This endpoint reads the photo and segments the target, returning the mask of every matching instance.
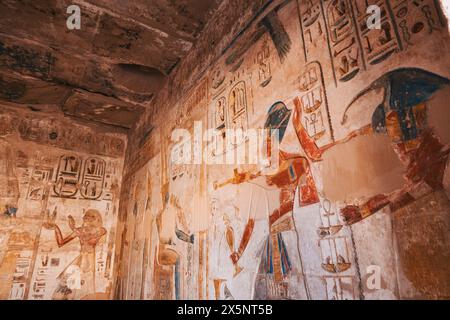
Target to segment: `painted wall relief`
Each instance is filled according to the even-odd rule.
[[[75,144],[71,150],[58,149],[58,146],[68,145],[58,129],[62,124],[56,119],[48,121],[36,117],[30,128],[27,117],[6,108],[2,114],[2,127],[12,119],[21,119],[18,123],[12,122],[13,126],[1,140],[2,157],[0,174],[3,182],[0,197],[1,208],[0,275],[3,280],[0,295],[3,299],[31,299],[35,300],[50,299],[106,299],[110,297],[114,269],[113,256],[115,245],[115,232],[123,159],[117,156],[116,149],[111,157],[88,154],[77,150],[77,142],[81,145],[80,149],[91,148],[84,142],[77,140],[70,142]],[[46,144],[45,134],[49,134],[47,125],[51,122],[54,126],[50,128],[60,140],[56,145]],[[103,134],[104,141],[112,141],[113,135],[97,133],[96,140],[100,141]],[[91,128],[80,127],[77,136],[89,135]],[[121,140],[120,144],[125,145],[125,140]]]
[[[357,205],[348,205],[340,211],[348,224],[354,224],[378,211],[384,207],[389,206],[394,218],[394,223],[399,229],[398,238],[401,243],[398,250],[404,265],[408,265],[406,277],[414,284],[415,289],[425,296],[430,297],[438,295],[444,295],[450,283],[443,279],[447,277],[445,269],[431,262],[430,258],[426,253],[412,252],[408,244],[418,241],[413,235],[400,227],[400,223],[407,221],[415,225],[421,221],[421,228],[427,228],[428,223],[417,217],[410,216],[408,212],[414,208],[420,207],[426,210],[433,198],[439,204],[439,208],[430,210],[443,227],[448,225],[448,221],[441,214],[450,210],[447,202],[443,202],[443,177],[448,161],[448,147],[440,142],[442,138],[438,136],[427,124],[427,113],[432,112],[427,106],[431,97],[440,90],[448,87],[450,83],[449,79],[421,69],[411,68],[404,68],[392,71],[382,76],[355,97],[353,102],[364,97],[371,90],[384,89],[385,98],[372,114],[372,129],[375,134],[387,134],[391,141],[392,145],[400,160],[406,165],[405,183],[402,187],[388,194],[373,194],[367,201]],[[432,288],[413,275],[424,272],[423,268],[427,268],[426,272],[430,278],[443,280]],[[448,248],[439,246],[441,242],[437,240],[436,247],[442,259],[446,259],[449,255]],[[343,117],[343,122],[349,121],[346,112]],[[415,259],[422,261],[418,264],[411,261]],[[351,110],[351,103],[346,111]],[[434,231],[429,237],[434,237]]]
[[[246,132],[249,127],[249,119],[251,115],[252,105],[252,101],[248,83],[249,83],[248,76],[243,70],[233,74],[227,78],[228,83],[224,82],[213,92],[212,105],[210,106],[208,126],[217,130],[220,134],[215,139],[216,146],[212,149],[213,157],[226,153],[228,149],[231,149],[245,142],[246,138],[245,136]],[[234,142],[227,138],[227,130],[241,130],[242,135],[236,135]],[[212,86],[215,86],[214,80],[217,74],[214,74]]]
[[[265,181],[264,185],[256,184],[261,189],[259,192],[267,203],[269,195],[264,195],[266,186],[275,187],[271,193],[278,194],[278,200],[279,206],[271,210],[268,204],[264,211],[266,215],[259,216],[260,223],[267,223],[269,228],[268,233],[262,235],[268,239],[262,242],[263,248],[257,261],[261,261],[255,286],[259,288],[265,288],[266,293],[254,292],[255,298],[289,298],[290,294],[288,278],[292,275],[292,266],[283,236],[283,231],[292,231],[294,227],[292,212],[294,206],[295,190],[300,187],[304,192],[301,200],[305,204],[318,202],[318,196],[314,185],[311,176],[307,176],[304,184],[300,186],[301,175],[309,171],[308,163],[302,155],[289,154],[280,149],[280,162],[279,169],[275,174],[264,177]],[[238,264],[254,236],[260,237],[261,233],[254,235],[256,215],[252,206],[254,191],[252,186],[250,193],[249,215],[241,237],[236,234],[233,228],[227,220],[225,233],[228,246],[231,253],[230,258],[234,266],[233,278],[237,276],[244,269]],[[282,141],[292,113],[283,102],[276,102],[268,111],[265,128],[269,130],[278,129],[281,133],[278,138]],[[229,184],[237,185],[250,183],[260,177],[261,173],[239,173],[236,169],[233,178],[228,182],[215,184],[221,188]]]
[[[162,153],[155,157],[135,175],[131,178],[132,192],[126,208],[120,210],[127,210],[127,216],[120,228],[128,231],[121,240],[120,258],[119,283],[116,287],[116,297],[123,299],[158,299],[167,300],[190,299],[203,299],[207,297],[207,265],[208,253],[207,234],[195,227],[198,214],[195,210],[201,203],[201,199],[196,200],[196,187],[187,194],[184,187],[200,180],[201,172],[200,166],[178,165],[178,159],[184,157],[183,153],[186,149],[186,140],[177,144],[163,147],[168,153]],[[164,143],[170,143],[168,138]]]
[[[442,131],[435,123],[437,113],[441,118],[448,116],[439,95],[449,93],[448,61],[440,53],[448,47],[448,35],[441,21],[437,1],[354,1],[355,0],[288,1],[250,27],[234,46],[210,68],[206,112],[204,100],[189,104],[197,119],[207,120],[203,124],[220,132],[214,156],[231,154],[239,143],[226,145],[227,129],[265,129],[267,132],[279,131],[278,163],[277,171],[267,174],[255,164],[172,165],[168,158],[171,153],[182,159],[185,148],[182,144],[170,146],[168,134],[161,137],[160,167],[150,162],[145,168],[150,174],[154,190],[150,206],[136,205],[138,213],[145,207],[154,227],[133,237],[135,204],[143,201],[138,191],[126,202],[129,220],[123,227],[126,230],[125,252],[133,241],[146,238],[152,233],[152,241],[147,242],[147,258],[138,261],[121,259],[121,297],[136,298],[134,281],[145,287],[146,299],[372,299],[373,298],[445,298],[450,295],[449,277],[444,261],[449,261],[448,215],[448,138],[438,133]],[[382,275],[382,288],[378,292],[367,287],[367,266],[378,265],[391,270],[389,275]],[[367,5],[376,4],[381,8],[381,30],[366,29]],[[177,125],[193,129],[189,117],[177,120]],[[131,180],[136,186],[143,177],[139,170]],[[139,271],[143,262],[147,264],[145,277]],[[35,174],[45,180],[45,167]]]
[[[311,59],[318,59],[318,56],[325,57],[327,55],[317,52],[328,46],[329,52],[329,60],[332,66],[332,73],[337,85],[341,82],[346,82],[352,79],[359,73],[368,69],[372,65],[377,65],[390,57],[414,44],[414,38],[418,38],[426,32],[430,34],[442,27],[435,1],[377,1],[367,2],[344,0],[331,0],[323,1],[299,1],[302,38],[305,50],[304,54],[307,61]],[[379,5],[381,12],[381,29],[369,29],[366,22],[368,18],[367,7],[373,4]]]
[[[299,140],[311,163],[320,163],[327,151],[342,143],[347,143],[361,135],[366,135],[373,131],[375,133],[388,133],[395,149],[401,159],[407,165],[406,176],[408,180],[403,189],[422,190],[417,193],[411,191],[419,198],[439,189],[442,184],[442,175],[435,172],[443,172],[447,161],[447,156],[443,145],[436,145],[437,140],[425,126],[425,103],[433,93],[449,83],[447,79],[420,69],[409,68],[395,70],[381,77],[354,99],[360,99],[367,92],[376,88],[383,88],[385,100],[375,111],[372,117],[372,124],[352,132],[344,139],[318,149],[317,143],[312,143],[305,127],[294,119]],[[330,273],[339,273],[344,272],[351,267],[351,257],[348,244],[349,237],[329,237],[345,231],[338,219],[333,226],[328,219],[328,224],[319,227],[319,235],[327,237],[325,246],[322,239],[319,245],[322,249],[322,257],[325,261],[322,265],[323,269]],[[361,206],[348,205],[340,209],[346,223],[352,224],[378,211],[389,204],[394,212],[413,201],[415,197],[410,195],[405,196],[404,191],[397,190],[389,195],[381,194],[375,195]],[[421,170],[421,179],[414,175],[418,172],[407,168],[420,166],[424,159],[419,159],[418,154],[423,154],[422,148],[432,148],[435,144],[434,151],[427,152],[430,161],[426,166],[435,166],[433,170],[435,180],[425,187],[422,179],[427,179],[422,175],[428,170]],[[321,210],[325,210],[325,215],[329,218],[330,202],[325,199],[321,204]],[[295,99],[296,111],[303,111],[301,99]],[[334,254],[323,252],[326,246],[335,250]],[[349,120],[344,112],[343,122]],[[445,257],[447,250],[440,250]],[[316,176],[315,181],[319,182],[320,178]],[[337,239],[342,244],[337,246]],[[436,158],[430,157],[431,152]],[[399,253],[405,249],[399,248]],[[442,277],[441,270],[437,272]],[[419,139],[419,132],[423,133]],[[321,195],[323,190],[318,190]]]

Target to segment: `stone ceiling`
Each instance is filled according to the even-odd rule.
[[[0,103],[30,108],[35,111],[44,110],[62,112],[68,116],[126,128],[130,128],[143,111],[169,74],[190,49],[221,0],[73,0],[0,0]],[[65,23],[70,14],[65,11],[73,3],[81,8],[81,30],[69,30]]]

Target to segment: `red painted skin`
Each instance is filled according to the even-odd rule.
[[[302,197],[300,200],[303,205],[317,203],[319,200],[317,192],[309,167],[308,159],[301,155],[288,153],[280,150],[279,155],[279,170],[274,175],[266,176],[266,181],[268,185],[276,185],[280,190],[279,200],[281,205],[270,214],[269,221],[270,227],[282,217],[293,210],[294,204],[295,191],[298,186],[301,190]],[[251,237],[254,227],[254,219],[249,219],[245,229],[237,252],[233,252],[230,257],[234,264],[236,264],[245,250]],[[295,126],[295,128],[301,144],[303,139],[307,144],[311,143],[304,138],[305,131],[298,131],[304,127],[300,126]],[[242,173],[240,179],[235,179],[232,183],[238,184],[250,180]],[[294,116],[294,126],[299,117],[297,107]],[[312,146],[312,155],[316,158],[318,153]],[[300,186],[299,183],[303,176],[306,183]],[[270,144],[268,144],[268,150],[270,150]],[[260,175],[256,175],[251,178],[255,178]]]
[[[319,202],[318,194],[310,168],[310,162],[317,162],[322,160],[323,153],[330,148],[338,144],[344,143],[358,136],[371,133],[372,129],[370,125],[364,127],[351,133],[345,138],[339,141],[328,144],[320,148],[316,145],[315,141],[310,137],[300,121],[302,112],[301,100],[295,97],[294,102],[295,107],[293,115],[293,124],[299,142],[305,152],[306,156],[290,153],[280,150],[279,155],[280,163],[278,172],[273,175],[266,176],[266,181],[268,185],[276,185],[280,190],[280,207],[272,212],[269,218],[270,227],[282,217],[293,210],[295,191],[298,187],[300,191],[300,206],[305,206]],[[254,219],[249,219],[243,234],[238,251],[231,254],[232,261],[236,264],[247,246],[254,228]],[[245,178],[249,174],[240,174],[243,179],[233,179],[233,184],[238,184],[250,180]],[[290,175],[290,170],[294,175]],[[301,180],[305,182],[300,184]],[[255,175],[254,178],[260,175]]]
[[[349,205],[341,210],[341,214],[348,225],[354,224],[375,213],[381,209],[389,205],[394,212],[416,200],[410,193],[425,184],[429,187],[429,193],[443,189],[443,177],[450,150],[440,143],[430,130],[426,130],[419,139],[419,143],[418,147],[407,152],[404,143],[398,143],[394,146],[400,157],[407,162],[406,178],[407,182],[404,187],[391,193],[386,195],[382,194],[375,195],[366,202],[359,206],[355,205]]]
[[[427,184],[432,191],[443,189],[443,177],[450,150],[440,143],[438,138],[434,136],[431,130],[427,128],[424,120],[417,121],[419,126],[422,127],[422,135],[415,141],[407,143],[400,141],[398,135],[399,127],[399,123],[395,112],[391,112],[387,117],[387,131],[392,140],[393,147],[401,160],[407,165],[406,175],[405,176],[408,181],[404,187],[387,195],[381,194],[374,195],[362,205],[349,205],[341,210],[341,214],[347,225],[356,223],[373,214],[383,208],[389,205],[393,211],[394,211],[414,201],[414,198],[408,192],[420,187],[422,183]],[[296,107],[293,121],[298,138],[309,160],[314,162],[320,161],[324,152],[335,145],[347,142],[352,139],[361,135],[374,134],[370,124],[358,130],[351,132],[345,139],[326,145],[322,148],[318,148],[313,140],[309,136],[299,120],[301,113],[301,103],[297,97],[294,101]],[[416,114],[417,119],[427,119],[424,115],[426,111],[425,104],[416,106]]]

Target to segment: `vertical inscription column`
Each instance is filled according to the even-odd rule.
[[[301,102],[302,112],[302,123],[309,136],[315,140],[316,144],[320,147],[332,142],[334,140],[332,128],[330,121],[328,106],[323,77],[321,66],[318,62],[311,62],[304,67],[304,70],[300,76],[300,83],[299,88],[301,93],[299,97]]]
[[[331,58],[333,61],[333,70],[335,78],[342,83],[350,80],[356,76],[365,66],[361,53],[361,44],[356,32],[354,17],[352,15],[350,3],[346,0],[333,0],[331,1],[323,1],[323,8],[325,19],[327,23],[327,31],[329,35],[329,44],[331,51]]]
[[[374,65],[385,60],[402,49],[400,40],[396,29],[395,28],[395,21],[390,7],[388,2],[384,0],[377,0],[365,1],[352,0],[352,6],[354,15],[357,22],[358,30],[363,51],[364,63],[367,65]],[[367,13],[367,8],[372,5],[377,5],[381,10],[381,29],[368,29],[367,22],[370,16]]]

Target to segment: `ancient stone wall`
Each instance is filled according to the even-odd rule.
[[[209,39],[224,27],[219,13],[209,24],[193,50],[178,68],[132,133],[126,163],[116,247],[115,299],[364,299],[449,298],[450,225],[448,155],[449,151],[448,110],[450,63],[448,56],[450,45],[446,20],[437,1],[292,0],[288,1],[269,1],[245,16],[249,24],[241,23],[243,32],[235,33],[218,55]],[[263,148],[265,140],[252,140],[251,129],[278,130],[275,170],[266,170],[264,163],[251,162],[220,164],[210,162],[233,154],[242,146]],[[366,4],[377,4],[381,9],[381,29],[367,28]],[[175,129],[187,129],[192,139],[171,139]],[[231,130],[242,129],[245,134],[242,139],[228,143]],[[216,129],[215,140],[203,136],[205,129]],[[187,152],[191,151],[190,161],[180,162]],[[204,59],[191,59],[203,51]]]
[[[55,299],[108,299],[111,293],[114,262],[115,234],[124,156],[128,137],[123,132],[113,131],[97,126],[88,126],[54,113],[50,114],[39,111],[23,110],[0,104],[0,299],[30,300]]]

